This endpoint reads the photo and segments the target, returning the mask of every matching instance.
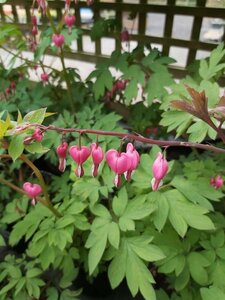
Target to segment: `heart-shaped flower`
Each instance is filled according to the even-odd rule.
[[[127,181],[130,181],[131,179],[132,174],[137,167],[139,163],[140,159],[139,153],[137,151],[132,143],[128,143],[126,149],[126,153],[129,158],[130,162],[130,166],[128,171],[126,172],[125,173],[125,177]]]
[[[76,171],[75,169],[75,173],[78,177],[82,177],[84,175],[84,171],[82,166],[85,161],[87,160],[91,153],[91,151],[88,147],[84,146],[78,147],[80,146],[72,146],[71,148],[70,146],[69,152],[72,158],[77,164],[78,165]]]
[[[98,174],[98,170],[99,166],[102,161],[104,157],[104,153],[101,147],[95,143],[92,143],[91,147],[92,149],[91,153],[92,157],[93,165],[92,172],[92,174],[95,178]]]
[[[127,154],[123,152],[121,153],[114,149],[110,149],[112,150],[107,151],[106,156],[106,160],[110,168],[114,171],[116,175],[114,181],[115,186],[118,187],[121,185],[121,174],[122,174],[128,171],[130,167],[130,162],[129,158]]]
[[[26,193],[28,197],[32,198],[31,204],[34,205],[36,204],[36,198],[41,192],[42,194],[42,189],[40,185],[38,184],[34,184],[29,182],[25,182],[23,185],[23,189]]]
[[[53,34],[52,40],[55,45],[56,46],[60,48],[64,43],[65,42],[65,38],[64,35],[60,34]]]

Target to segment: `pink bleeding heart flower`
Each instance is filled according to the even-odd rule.
[[[84,175],[84,171],[82,166],[85,161],[87,160],[91,153],[91,151],[88,147],[84,146],[78,147],[80,146],[72,146],[71,148],[70,146],[69,152],[72,158],[77,164],[78,165],[76,170],[75,171],[76,176],[81,177]]]
[[[32,139],[37,141],[40,142],[43,140],[43,133],[41,129],[40,128],[36,128],[33,134],[32,135]]]
[[[34,184],[29,182],[25,182],[23,185],[23,189],[26,193],[28,197],[32,198],[31,204],[34,205],[36,204],[36,197],[40,194],[42,193],[42,189],[40,185],[38,184]]]
[[[71,0],[65,0],[65,10],[69,10],[71,4]]]
[[[31,15],[31,22],[33,26],[37,26],[37,17],[33,15],[32,17]]]
[[[155,160],[153,164],[152,169],[153,176],[152,183],[151,181],[153,191],[157,191],[160,186],[161,184],[162,186],[162,180],[166,175],[168,171],[168,163],[164,156],[161,152],[159,152],[156,159]]]
[[[63,142],[57,147],[56,152],[59,158],[59,167],[58,167],[61,172],[64,172],[66,167],[66,158],[68,147],[68,143],[64,141],[65,142]]]
[[[13,91],[15,91],[16,87],[16,85],[15,81],[11,81],[10,86]]]
[[[36,36],[38,33],[38,28],[35,26],[33,26],[31,32],[33,36]]]
[[[121,33],[121,41],[123,42],[127,42],[125,43],[129,42],[130,38],[128,30],[127,30],[125,27]]]
[[[41,80],[44,82],[48,82],[49,76],[48,74],[44,72],[44,73],[41,74]]]
[[[92,143],[91,147],[92,149],[91,153],[93,162],[92,174],[95,178],[98,174],[98,170],[99,166],[102,161],[104,157],[104,153],[101,147],[96,144],[98,143]]]
[[[215,177],[210,179],[210,185],[212,185],[215,189],[219,189],[224,183],[224,181],[221,176],[218,175],[216,176]]]
[[[110,149],[112,150],[107,151],[106,156],[106,160],[110,168],[114,171],[116,175],[114,180],[114,184],[117,188],[118,187],[121,185],[121,174],[122,174],[128,171],[130,167],[130,163],[129,156],[125,153],[124,152],[120,153],[116,150],[114,149]]]
[[[65,38],[64,35],[60,34],[53,34],[52,40],[55,45],[56,46],[60,48],[64,43],[65,42]]]
[[[71,33],[71,29],[75,23],[76,19],[74,15],[66,15],[64,19],[65,24],[67,25],[69,29],[69,33]]]
[[[130,162],[130,167],[126,173],[125,171],[125,179],[128,181],[130,181],[133,173],[136,169],[139,163],[140,159],[139,153],[137,151],[132,143],[128,143],[126,149],[126,153],[129,158]]]
[[[42,9],[44,15],[45,14],[46,14],[47,7],[46,0],[37,0],[38,5],[38,9]]]

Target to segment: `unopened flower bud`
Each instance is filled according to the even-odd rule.
[[[44,82],[48,82],[49,76],[47,73],[42,73],[41,76],[41,80]]]
[[[215,177],[210,179],[210,185],[212,185],[215,189],[219,189],[224,183],[224,181],[221,176],[218,175],[216,176]]]
[[[33,15],[31,18],[31,22],[33,26],[37,26],[37,17]]]
[[[104,157],[104,154],[102,148],[95,143],[92,143],[91,147],[92,149],[91,153],[92,157],[93,165],[92,172],[92,174],[95,178],[98,174],[98,170],[99,166],[102,161]]]
[[[128,30],[127,30],[125,27],[121,33],[121,41],[124,42],[129,42],[130,38]]]
[[[63,142],[57,147],[56,152],[59,158],[59,167],[58,167],[61,172],[64,172],[66,167],[66,158],[68,147],[68,143],[64,141],[65,142]]]

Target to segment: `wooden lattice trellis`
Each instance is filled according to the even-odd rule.
[[[174,67],[175,76],[180,77],[184,75],[186,65],[194,60],[198,50],[203,50],[210,51],[216,47],[215,43],[208,42],[200,40],[200,34],[204,17],[214,18],[225,18],[225,8],[212,8],[206,6],[206,0],[196,0],[196,5],[190,6],[184,6],[178,5],[176,0],[170,0],[158,1],[164,4],[149,4],[147,0],[139,0],[140,2],[131,3],[123,2],[123,0],[114,0],[114,2],[101,2],[97,0],[91,7],[93,11],[94,19],[98,18],[102,10],[109,11],[114,11],[114,15],[117,21],[118,27],[122,28],[123,24],[123,12],[135,13],[138,20],[137,32],[131,34],[131,40],[134,41],[148,43],[155,43],[161,45],[162,51],[165,55],[169,55],[171,47],[187,48],[188,54],[184,68]],[[12,18],[12,22],[20,24],[24,29],[28,29],[31,18],[31,13],[30,8],[32,4],[33,0],[8,0],[6,4],[11,6]],[[70,53],[66,53],[66,57],[85,61],[92,62],[96,62],[107,59],[107,56],[102,53],[101,40],[95,41],[95,49],[94,53],[90,53],[84,50],[83,43],[83,39],[77,40],[77,51]],[[175,16],[189,16],[193,17],[192,27],[190,39],[181,39],[172,37]],[[163,14],[165,17],[163,32],[163,36],[152,36],[146,33],[146,27],[147,17],[149,13],[154,14]],[[65,4],[63,0],[48,1],[50,9],[54,10],[57,19],[61,18]],[[87,7],[86,2],[80,1],[77,5],[73,4],[71,8],[75,8],[76,20],[77,26],[82,26],[81,17],[81,9]],[[25,12],[25,19],[27,24],[21,24],[17,9],[23,7]],[[0,14],[2,23],[8,22],[7,18],[5,14],[4,5],[0,5]],[[84,35],[89,35],[90,28],[83,28]],[[117,38],[115,42],[115,47],[121,47],[120,43]],[[110,34],[110,37],[114,39],[119,34]],[[225,34],[222,39],[225,41]]]

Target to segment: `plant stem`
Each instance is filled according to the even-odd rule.
[[[0,178],[0,183],[1,183],[9,187],[14,190],[23,194],[27,195],[25,191],[17,186],[6,180],[2,178]],[[45,205],[45,201],[42,201],[44,200],[40,197],[38,197],[36,198],[38,202],[40,202],[44,205]]]
[[[33,171],[38,179],[42,188],[45,200],[44,201],[40,201],[50,210],[51,210],[56,217],[60,217],[62,216],[60,212],[56,209],[55,208],[52,204],[49,197],[44,179],[41,173],[38,168],[34,165],[32,161],[27,158],[23,153],[19,158],[20,159],[26,163]],[[16,190],[20,192],[21,192],[21,189],[12,184],[8,182],[7,185]],[[0,154],[0,158],[10,158],[11,160],[11,156],[7,154],[2,154],[1,156]]]
[[[12,183],[2,178],[0,178],[0,183],[3,183],[1,184],[6,185],[12,189],[16,191],[21,193],[26,194],[26,192],[22,189],[18,187]]]
[[[71,109],[73,113],[75,112],[75,108],[74,106],[73,99],[71,91],[71,86],[70,82],[66,68],[65,63],[65,59],[63,49],[61,46],[60,51],[60,58],[63,70],[65,80],[67,87],[67,92],[68,98],[70,102]],[[46,14],[49,20],[51,26],[54,33],[57,34],[61,31],[63,19],[63,17],[60,23],[58,29],[55,25],[52,17],[50,11],[49,6],[47,6]]]
[[[73,97],[71,91],[72,91],[71,88],[70,79],[69,79],[65,64],[65,61],[63,49],[61,46],[60,57],[60,58],[63,70],[64,76],[66,82],[67,88],[67,92],[68,98],[70,102],[71,109],[74,114],[75,111],[74,103],[73,101]]]
[[[6,52],[17,58],[22,60],[28,64],[29,65],[30,63],[33,67],[34,63],[34,62],[16,53],[15,53],[7,48],[1,45],[0,48],[4,50]],[[45,66],[42,62],[42,66],[46,68],[50,69],[57,72],[57,70],[50,66],[46,65]]]
[[[161,147],[174,147],[172,146],[181,147],[191,147],[210,151],[218,153],[222,153],[225,154],[225,149],[224,149],[207,144],[203,144],[195,143],[184,141],[175,141],[159,140],[147,138],[141,135],[136,134],[132,133],[125,133],[109,131],[97,130],[92,129],[66,128],[57,127],[52,125],[46,126],[35,123],[33,123],[25,126],[24,125],[24,130],[27,128],[33,127],[37,127],[45,131],[51,130],[66,134],[70,133],[87,134],[91,134],[107,136],[113,136],[118,137],[124,139],[132,140],[141,142],[142,143],[153,145],[157,145]]]

